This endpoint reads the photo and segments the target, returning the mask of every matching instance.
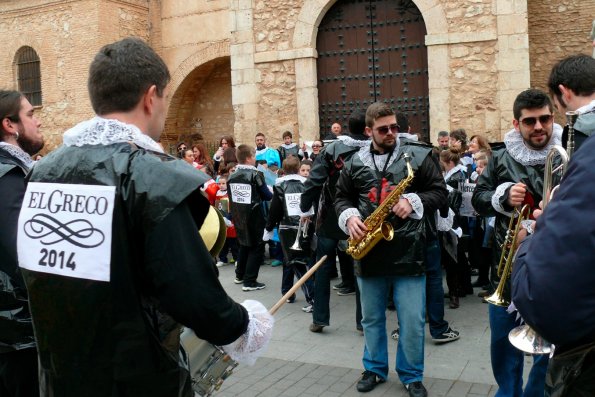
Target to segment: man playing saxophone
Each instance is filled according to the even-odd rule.
[[[363,147],[345,163],[336,186],[335,208],[339,219],[339,225],[350,237],[352,242],[361,240],[366,234],[373,232],[366,225],[378,227],[387,220],[394,229],[394,239],[380,241],[360,259],[355,261],[357,280],[361,295],[365,348],[363,358],[364,373],[356,388],[361,392],[371,391],[377,384],[385,381],[389,373],[385,312],[389,287],[393,287],[393,299],[397,310],[400,326],[396,369],[399,377],[411,396],[419,397],[428,395],[422,383],[424,363],[425,289],[424,248],[427,223],[423,215],[434,216],[437,209],[446,204],[447,196],[446,186],[438,168],[431,157],[431,147],[413,142],[399,142],[397,137],[399,130],[394,111],[385,103],[374,103],[367,108],[365,133],[372,138],[371,143]],[[374,212],[384,212],[378,219],[366,219]],[[406,187],[402,182],[409,176],[414,176]]]
[[[491,272],[492,291],[501,282],[497,270],[502,251],[502,246],[509,228],[511,212],[516,208],[528,203],[531,207],[536,207],[541,199],[543,186],[544,167],[547,154],[551,146],[560,143],[562,128],[554,123],[552,103],[546,93],[539,90],[530,89],[520,93],[515,99],[513,107],[513,129],[505,135],[504,146],[494,151],[492,159],[480,177],[473,195],[472,205],[481,216],[496,216],[494,245]],[[506,307],[489,305],[489,317],[491,332],[490,354],[493,373],[499,388],[496,397],[543,396],[545,373],[549,358],[544,355],[536,356],[524,392],[522,379],[524,354],[511,345],[508,339],[509,331],[519,324],[516,319],[517,313],[508,313]],[[504,288],[502,292],[503,300],[510,302],[510,278],[503,281]]]

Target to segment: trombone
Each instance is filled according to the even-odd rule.
[[[548,152],[546,160],[542,200],[543,200],[542,209],[544,210],[552,198],[559,185],[552,187],[554,175],[558,175],[563,176],[566,171],[570,157],[573,154],[575,146],[574,141],[574,125],[578,117],[578,112],[570,111],[565,113],[569,128],[568,131],[568,139],[567,150],[558,145],[553,146]],[[554,351],[554,346],[543,338],[532,328],[526,323],[511,330],[508,337],[511,344],[521,351],[532,354],[550,354]],[[555,166],[555,159],[559,158],[559,165]]]
[[[310,222],[310,218],[300,218],[297,231],[296,238],[293,244],[290,248],[292,250],[297,251],[301,251],[303,250],[300,244],[300,236],[304,238],[307,238],[308,234],[308,227]]]

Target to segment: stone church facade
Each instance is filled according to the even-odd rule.
[[[321,62],[332,50],[319,55],[323,37],[337,43],[340,55],[361,52],[374,64],[367,67],[375,73],[373,81],[366,75],[362,86],[369,84],[374,100],[390,100],[381,93],[382,77],[405,80],[409,78],[384,66],[386,74],[375,71],[388,55],[384,47],[371,56],[365,42],[348,44],[350,31],[336,32],[334,27],[321,31],[330,17],[357,20],[357,16],[341,14],[339,8],[352,3],[371,11],[380,0],[8,0],[0,2],[0,40],[5,51],[0,71],[3,88],[19,89],[24,82],[19,74],[24,64],[21,56],[24,48],[38,58],[41,99],[38,109],[50,150],[61,143],[61,134],[79,121],[93,116],[86,90],[88,68],[93,56],[102,45],[132,35],[146,39],[166,61],[172,75],[167,121],[162,141],[167,149],[178,140],[213,142],[223,135],[233,134],[238,142],[252,143],[256,132],[264,132],[273,146],[279,144],[283,130],[293,132],[295,141],[311,140],[331,129],[319,116],[324,105],[320,103],[322,82],[335,79],[337,91],[325,89],[325,97],[335,98],[343,113],[364,103],[348,97],[350,85],[365,74],[346,74],[351,61],[337,60],[337,70],[327,71]],[[549,70],[558,59],[576,52],[591,53],[591,25],[595,10],[595,0],[384,0],[387,5],[416,10],[425,33],[417,46],[423,53],[426,65],[416,70],[421,81],[418,111],[425,119],[426,136],[434,141],[438,131],[465,128],[468,132],[485,134],[497,141],[511,126],[513,100],[521,90],[531,87],[545,88]],[[401,27],[401,48],[390,57],[400,56],[404,65],[414,63],[406,54],[408,29]],[[385,40],[390,51],[392,36],[383,38],[379,27],[379,40]],[[376,32],[367,31],[373,47]],[[359,23],[359,31],[366,31],[366,23]]]

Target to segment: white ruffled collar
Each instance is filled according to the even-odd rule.
[[[257,170],[257,168],[255,166],[246,164],[238,164],[235,166],[236,170],[241,169],[253,170]]]
[[[355,147],[362,147],[367,146],[370,141],[369,139],[362,140],[358,140],[346,135],[340,135],[336,138],[339,140],[344,144],[348,146]]]
[[[275,183],[276,185],[281,183],[285,181],[292,180],[297,180],[305,184],[306,178],[298,174],[288,174],[290,175],[285,175],[276,179]]]
[[[296,143],[286,144],[284,143],[280,145],[282,147],[286,149],[291,149],[297,146],[297,144]]]
[[[398,138],[401,139],[401,138],[408,139],[414,141],[418,141],[419,139],[419,138],[416,134],[406,133],[398,133]]]
[[[65,146],[102,145],[108,145],[116,143],[124,143],[131,142],[145,149],[163,153],[163,149],[160,145],[134,125],[125,123],[115,119],[108,119],[97,116],[89,120],[83,121],[64,133],[63,140]]]
[[[372,143],[369,141],[362,141],[367,143],[367,145],[361,147],[358,153],[360,160],[368,167],[374,170],[379,170],[388,169],[392,164],[399,156],[400,143],[399,139],[396,139],[396,144],[394,149],[389,159],[389,153],[379,154],[371,154]],[[388,158],[388,165],[386,163]]]
[[[12,156],[19,160],[29,171],[35,163],[28,154],[24,151],[18,146],[8,143],[4,142],[0,142],[0,147]]]
[[[447,181],[458,171],[465,172],[467,169],[464,165],[460,164],[454,167],[444,175],[444,180]]]
[[[552,146],[562,144],[561,139],[563,129],[559,124],[553,124],[553,132],[550,141],[543,149],[537,150],[531,149],[526,146],[520,132],[514,129],[506,133],[504,140],[505,145],[507,150],[514,160],[525,166],[543,165],[545,162],[547,154]]]

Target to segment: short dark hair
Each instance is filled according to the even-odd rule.
[[[516,98],[513,105],[513,114],[515,119],[519,121],[523,109],[540,109],[547,105],[551,112],[553,112],[553,108],[552,103],[550,99],[546,93],[540,90],[536,89],[527,89],[519,94]]]
[[[256,134],[255,137],[255,138],[261,136],[266,139],[266,136],[262,133],[260,132]]]
[[[439,131],[438,134],[438,138],[445,137],[449,137],[449,132],[447,131]]]
[[[301,167],[303,165],[307,165],[311,167],[312,167],[313,163],[313,161],[309,159],[305,159],[301,161],[300,166]]]
[[[578,96],[589,96],[595,93],[595,59],[584,54],[578,54],[564,58],[554,65],[551,71],[548,82],[548,87],[551,95],[556,96],[561,103],[562,94],[558,85],[562,85],[571,90]]]
[[[236,154],[238,161],[239,164],[245,164],[247,159],[255,156],[255,148],[249,145],[243,144],[238,146],[236,150]]]
[[[407,115],[404,113],[397,113],[396,118],[400,133],[401,132],[408,132],[409,128],[409,121]]]
[[[126,112],[131,110],[136,106],[147,89],[155,84],[158,97],[162,97],[166,86],[171,78],[167,67],[164,62],[147,43],[138,38],[129,37],[103,47],[96,55],[89,68],[88,89],[93,109],[97,115],[107,114],[113,112]]]
[[[366,116],[366,112],[361,109],[358,109],[351,113],[348,119],[348,127],[350,135],[356,137],[363,137],[368,138],[365,136]]]
[[[285,131],[286,132],[283,132],[282,137],[284,140],[287,136],[288,137],[292,138],[292,133],[289,131]]]
[[[446,163],[453,162],[454,164],[458,164],[460,160],[460,154],[458,151],[451,149],[446,149],[440,152],[440,160]]]
[[[300,161],[298,157],[293,155],[290,155],[283,161],[282,168],[284,170],[285,174],[297,174],[299,171],[300,165]]]
[[[366,111],[365,122],[367,127],[372,128],[375,122],[378,118],[395,115],[395,113],[391,107],[387,104],[382,102],[375,102],[368,106]]]
[[[20,118],[19,113],[21,109],[21,102],[24,97],[22,93],[12,90],[0,90],[0,140],[4,141],[4,136],[5,132],[1,122],[6,118],[15,123],[20,122]]]

